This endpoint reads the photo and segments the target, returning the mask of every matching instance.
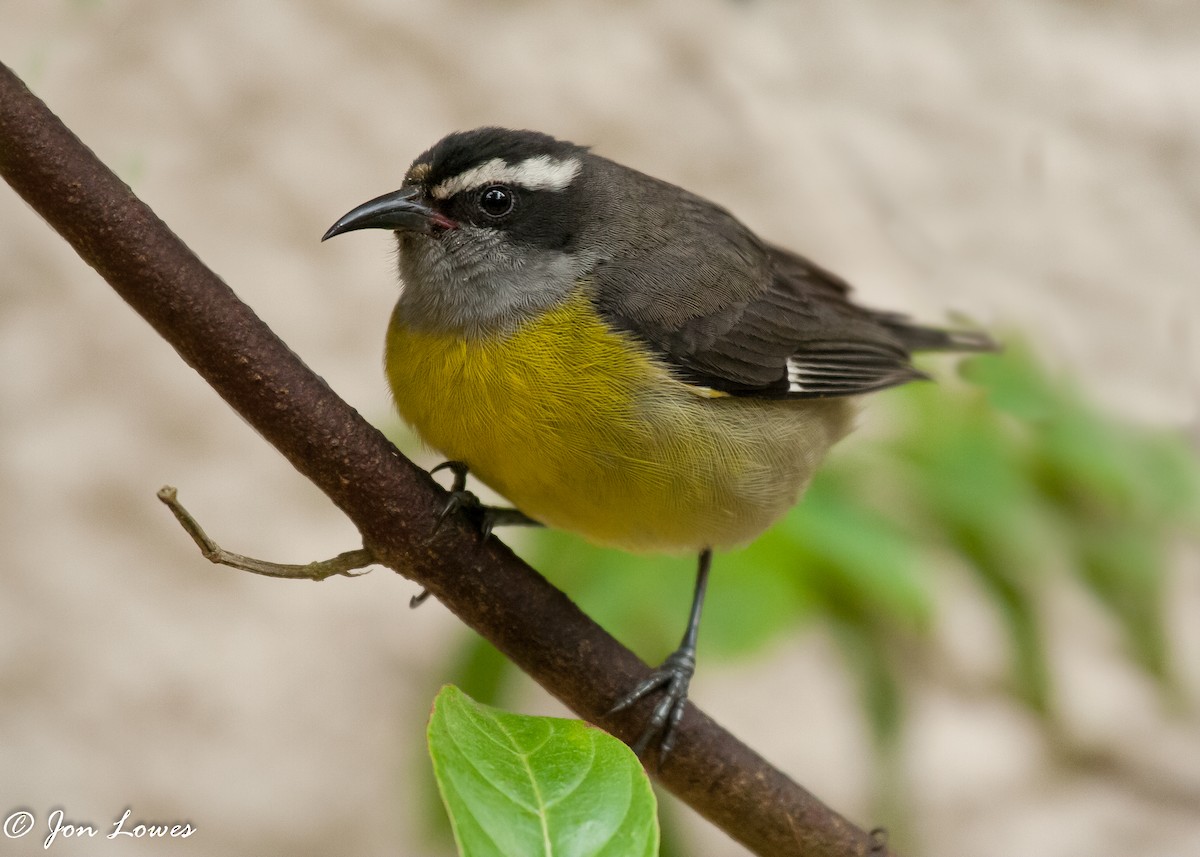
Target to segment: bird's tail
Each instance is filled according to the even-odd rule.
[[[910,352],[921,351],[964,351],[975,352],[998,351],[1002,347],[984,332],[972,330],[951,330],[921,326],[912,323],[903,315],[887,313],[879,313],[877,318]]]

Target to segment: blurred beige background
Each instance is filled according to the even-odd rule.
[[[0,56],[341,394],[376,423],[389,419],[380,363],[383,328],[395,294],[391,242],[375,234],[319,245],[320,233],[350,206],[397,186],[408,161],[447,131],[492,123],[546,130],[721,201],[768,238],[803,251],[854,281],[864,301],[938,319],[946,312],[1027,331],[1049,364],[1080,376],[1098,401],[1139,421],[1197,432],[1200,297],[1200,6],[1183,2],[904,2],[426,3],[374,0],[170,4],[145,0],[7,0],[0,29]],[[55,841],[52,854],[443,854],[422,839],[411,788],[424,764],[424,720],[460,626],[440,605],[408,611],[413,585],[387,572],[317,585],[271,581],[208,566],[153,497],[169,481],[215,537],[236,551],[300,562],[356,546],[353,528],[246,426],[7,188],[0,188],[0,543],[0,814],[25,806],[40,819],[30,837],[0,840],[0,853],[40,854],[49,809],[106,827],[129,805],[135,819],[190,820],[198,832],[181,842]],[[946,591],[940,634],[977,685],[930,679],[919,691],[905,743],[903,789],[916,821],[905,835],[910,853],[956,857],[1180,857],[1200,853],[1200,556],[1182,546],[1170,605],[1173,643],[1192,696],[1190,714],[1169,715],[1143,678],[1121,658],[1118,636],[1081,593],[1066,591],[1045,608],[1056,620],[1053,656],[1072,742],[1097,749],[1098,765],[1063,767],[1033,719],[987,687],[1004,674],[995,619],[970,591]],[[854,689],[829,641],[808,631],[750,666],[702,668],[692,698],[838,809],[870,826],[871,756]],[[746,853],[702,822],[688,823],[690,853],[727,857]],[[533,688],[525,710],[558,711]]]

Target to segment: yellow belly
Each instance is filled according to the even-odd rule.
[[[777,519],[795,500],[829,446],[848,430],[852,412],[845,400],[769,401],[714,395],[676,380],[634,339],[606,328],[582,293],[506,335],[469,340],[411,329],[396,311],[387,338],[386,369],[398,411],[426,442],[448,457],[466,462],[472,473],[528,515],[548,525],[574,531],[594,541],[633,550],[686,551],[726,547],[750,540]]]

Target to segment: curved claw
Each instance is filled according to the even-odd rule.
[[[462,510],[477,508],[482,507],[481,503],[473,493],[465,490],[456,490],[451,492],[448,501],[439,516],[439,522],[455,512]]]
[[[478,525],[484,542],[489,538],[496,523],[496,519],[491,508],[484,505],[474,493],[466,490],[456,490],[451,492],[450,496],[445,506],[439,514],[433,530],[435,536],[447,518],[456,512],[463,511],[478,519]]]
[[[465,462],[458,460],[447,460],[433,467],[429,472],[432,475],[442,470],[450,470],[455,476],[450,489],[451,494],[456,494],[465,492],[466,481],[469,469]]]

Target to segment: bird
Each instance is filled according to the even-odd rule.
[[[450,133],[413,160],[398,189],[355,207],[335,222],[321,240],[364,228],[394,232],[401,290],[386,332],[385,369],[397,411],[425,442],[446,457],[455,477],[448,509],[473,508],[486,534],[497,524],[536,524],[572,531],[597,544],[638,552],[689,554],[699,557],[691,608],[680,646],[647,678],[614,702],[610,715],[658,693],[648,722],[633,746],[640,757],[657,735],[660,764],[673,749],[696,664],[696,646],[713,553],[748,543],[794,506],[832,445],[852,429],[860,396],[927,377],[910,362],[915,350],[986,351],[996,346],[985,333],[920,326],[899,313],[868,309],[854,302],[848,282],[803,256],[763,240],[721,205],[577,145],[537,131],[486,127]],[[514,505],[484,507],[465,486],[468,472]]]

